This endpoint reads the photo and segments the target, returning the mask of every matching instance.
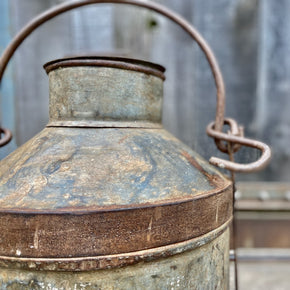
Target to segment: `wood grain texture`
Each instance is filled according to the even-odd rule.
[[[111,15],[111,7],[107,6],[103,7],[93,7],[72,11],[54,19],[41,27],[26,40],[16,53],[14,60],[16,64],[15,75],[15,90],[17,98],[15,105],[16,121],[16,130],[15,134],[17,145],[22,144],[33,136],[38,132],[47,124],[48,118],[48,79],[42,67],[43,64],[54,59],[63,57],[68,55],[84,53],[84,51],[92,53],[100,51],[110,50],[112,33],[110,25]],[[14,34],[20,30],[22,26],[39,13],[63,1],[56,0],[44,1],[33,0],[25,1],[13,0],[10,5],[12,9],[11,16]]]
[[[290,6],[290,2],[286,0],[274,1],[262,1],[261,4],[260,27],[261,26],[259,47],[260,55],[259,61],[258,90],[257,101],[258,105],[256,113],[257,118],[256,125],[258,136],[272,145],[273,154],[275,162],[272,162],[271,166],[264,172],[263,177],[268,180],[272,181],[281,180],[289,181],[290,173],[290,113],[290,85],[289,81],[290,77],[290,56],[289,52],[290,38],[290,21],[289,16]]]

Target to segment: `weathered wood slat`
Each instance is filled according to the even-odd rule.
[[[11,66],[9,66],[1,84],[0,99],[1,100],[0,105],[1,106],[0,110],[1,124],[4,128],[8,128],[14,132],[15,125],[14,102],[14,89],[13,76]],[[7,0],[0,1],[0,53],[2,52],[10,40],[10,33],[9,29],[10,25],[9,12],[9,1]],[[9,144],[2,148],[1,147],[0,156],[1,159],[16,149],[15,140],[12,140]]]
[[[18,145],[22,144],[42,129],[46,124],[48,120],[48,79],[42,67],[45,62],[72,54],[78,54],[85,51],[104,51],[112,45],[112,34],[110,25],[111,21],[111,8],[107,6],[105,7],[90,7],[72,11],[58,17],[45,24],[39,28],[24,42],[15,55],[15,68],[16,114],[16,141]],[[44,1],[33,0],[27,1],[11,0],[13,27],[14,34],[20,30],[22,26],[26,23],[34,16],[60,2],[65,2],[56,0]]]
[[[272,181],[289,181],[290,175],[290,115],[290,53],[290,21],[289,16],[290,6],[290,2],[286,0],[272,1],[261,1],[260,29],[260,41],[259,50],[260,54],[259,65],[257,106],[256,117],[256,132],[258,136],[272,145],[273,155],[273,161],[270,167],[263,173],[262,178]]]

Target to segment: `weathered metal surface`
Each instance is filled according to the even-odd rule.
[[[127,70],[123,67],[93,66],[59,67],[49,72],[51,94],[50,112],[52,122],[62,121],[63,126],[49,126],[1,162],[0,167],[1,182],[0,221],[1,234],[0,252],[2,266],[67,271],[82,271],[118,267],[169,256],[174,260],[177,253],[185,250],[188,245],[204,244],[207,239],[201,238],[208,233],[213,237],[216,229],[227,227],[232,215],[232,201],[231,182],[189,148],[163,129],[156,129],[154,125],[160,121],[162,98],[162,79],[146,72]],[[110,128],[111,121],[132,123],[126,128]],[[138,120],[147,123],[148,128],[139,128]],[[115,101],[122,109],[108,109]],[[78,127],[78,122],[86,122],[87,128]],[[94,115],[89,114],[90,110],[99,111]],[[101,129],[98,119],[103,123]]]
[[[187,251],[169,258],[164,258],[157,261],[150,261],[127,267],[118,269],[111,269],[86,272],[71,272],[35,271],[32,267],[31,271],[11,269],[0,269],[0,285],[6,289],[111,289],[186,289],[228,289],[228,279],[229,271],[228,266],[229,254],[229,248],[228,239],[229,235],[228,230],[216,238],[209,242],[203,243],[204,237],[199,238],[200,246],[194,250]],[[213,234],[210,232],[207,237]]]
[[[230,182],[219,174],[215,169],[208,166],[199,156],[162,129],[115,129],[47,128],[4,160],[0,165],[2,197],[0,201],[1,216],[0,223],[2,235],[1,254],[10,253],[13,257],[18,249],[23,256],[47,257],[52,256],[65,257],[69,255],[91,255],[126,252],[130,250],[140,250],[186,240],[203,234],[219,226],[231,218],[232,200]],[[35,239],[41,241],[34,248]]]
[[[163,263],[169,263],[172,270],[179,268],[189,274],[188,267],[206,278],[210,286],[227,288],[228,230],[216,239],[217,235],[227,229],[232,213],[231,182],[192,151],[164,130],[149,124],[161,122],[161,113],[163,68],[143,62],[121,59],[79,58],[52,62],[46,66],[50,79],[50,123],[48,127],[4,160],[0,166],[2,197],[0,204],[0,225],[2,233],[0,248],[2,266],[52,270],[54,275],[49,281],[53,284],[58,275],[56,270],[81,271],[78,281],[85,275],[85,282],[90,284],[90,278],[84,271],[97,269],[93,287],[111,289],[119,278],[112,276],[119,270],[111,270],[105,273],[100,269],[127,266],[121,273],[126,279],[126,290],[131,281],[138,289],[168,285],[166,270],[162,268]],[[168,17],[177,23],[195,39],[204,51],[211,67],[217,88],[218,101],[216,129],[220,127],[224,109],[224,87],[218,65],[209,47],[194,29],[177,15],[154,3],[128,0],[122,1],[77,1],[59,6],[38,18],[21,31],[1,58],[0,76],[4,71],[7,63],[20,43],[39,25],[58,14],[74,8],[93,3],[125,3],[152,9]],[[178,275],[177,288],[183,281],[189,289],[200,284],[200,278],[188,279],[184,273],[181,279]],[[133,275],[133,280],[128,281],[130,265],[138,262],[136,269],[147,268]],[[150,269],[150,263],[160,271],[150,282],[146,276]],[[110,128],[112,122],[132,122],[128,128]],[[202,245],[213,250],[208,252],[209,261],[201,250],[191,251],[195,246]],[[139,121],[146,122],[146,129],[140,127]],[[36,279],[42,279],[42,272],[37,271]],[[170,274],[170,287],[174,285]],[[147,261],[155,258],[157,263]],[[78,121],[84,122],[78,127]],[[11,276],[8,283],[14,281]],[[199,264],[203,264],[202,272]]]
[[[176,202],[178,198],[183,201],[219,193],[224,191],[230,187],[230,182],[215,169],[207,164],[198,154],[192,151],[163,129],[103,129],[61,128],[47,128],[39,134],[2,161],[0,165],[2,199],[0,201],[0,209],[5,210],[18,210],[22,211],[37,210],[52,211],[59,210],[63,211],[67,208],[90,208],[103,209],[107,206],[121,205],[125,207],[131,204],[148,205],[152,203],[162,204]]]
[[[134,124],[128,127],[134,127],[137,122],[142,121],[158,123],[160,127],[161,118],[163,87],[163,74],[164,68],[150,63],[120,58],[103,58],[77,58],[52,62],[45,65],[46,70],[49,72],[50,86],[50,122],[63,121],[86,121],[88,126],[93,127],[108,127],[103,123],[106,121],[125,122],[129,125],[130,120]],[[67,65],[71,65],[71,67],[64,67]],[[101,124],[97,123],[101,120]]]
[[[93,67],[99,66],[103,67],[120,68],[126,70],[144,73],[149,75],[153,75],[165,80],[165,76],[164,74],[165,68],[160,65],[145,61],[140,60],[136,61],[133,59],[123,58],[120,56],[111,56],[107,55],[105,56],[73,56],[68,58],[57,60],[52,61],[45,64],[44,67],[47,73],[48,73],[59,68],[70,67],[70,68],[75,66],[80,67],[95,66]]]
[[[167,258],[184,252],[191,251],[211,242],[222,234],[226,230],[228,229],[229,222],[227,222],[218,228],[204,235],[192,239],[177,243],[170,244],[170,245],[143,250],[142,251],[128,252],[119,254],[115,254],[92,256],[76,257],[70,256],[65,258],[55,257],[54,258],[48,257],[44,258],[32,257],[23,257],[19,256],[15,257],[4,256],[0,256],[0,265],[2,268],[21,269],[29,269],[45,271],[90,271],[92,270],[117,268],[125,266],[132,265],[142,262],[149,262],[155,260],[157,263],[159,259]]]
[[[0,208],[37,209],[46,210],[56,208],[76,207],[97,205],[101,207],[115,204],[122,205],[133,203],[139,204],[173,199],[177,196],[181,198],[190,198],[200,194],[217,193],[229,187],[230,182],[213,167],[207,164],[202,158],[163,129],[141,129],[133,128],[123,129],[81,128],[47,128],[9,156],[0,164],[1,182],[3,190],[3,198],[10,197],[5,200],[0,201]],[[58,93],[50,95],[54,100],[51,104],[51,111],[57,115],[52,114],[51,120],[59,118],[58,110],[64,110],[65,114],[70,111],[66,106],[75,106],[71,110],[79,111],[85,114],[88,109],[86,103],[94,104],[100,98],[104,108],[110,106],[110,95],[104,95],[99,91],[111,85],[112,79],[107,75],[101,87],[90,86],[96,91],[87,93],[84,87],[78,92],[71,93],[74,84],[75,76],[70,83],[68,76],[67,86],[51,81],[51,90]],[[124,104],[123,113],[117,117],[127,120],[125,112],[132,113],[130,104],[140,102],[139,95],[127,96],[128,91],[138,92],[140,86],[139,81],[142,76],[134,78],[123,79],[123,94],[116,93]],[[153,113],[149,104],[143,110],[149,118],[156,112],[161,112],[161,101],[158,96]],[[61,196],[70,190],[82,196],[83,201],[77,196]],[[71,114],[70,121],[81,121],[87,118]],[[64,95],[72,95],[77,100],[68,100]],[[138,112],[142,110],[138,106],[134,117],[139,118]],[[127,77],[127,71],[119,68],[119,73],[123,72]],[[87,97],[92,97],[95,101],[87,101]],[[145,85],[149,77],[144,75]],[[155,92],[159,93],[162,89],[157,87]],[[79,67],[80,76],[83,72],[83,68]],[[60,74],[68,69],[60,69]],[[116,95],[111,90],[113,100]],[[86,101],[82,102],[79,93]],[[107,73],[107,66],[102,70]],[[75,67],[71,69],[76,75]],[[69,203],[73,197],[74,204]],[[57,92],[57,88],[65,89]],[[162,87],[162,82],[156,83]],[[111,109],[109,114],[115,114]],[[51,193],[55,196],[46,196]],[[103,123],[107,118],[103,117]],[[82,192],[86,192],[85,198]],[[36,198],[37,194],[42,198]]]

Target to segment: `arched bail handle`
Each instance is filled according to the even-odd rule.
[[[52,8],[39,15],[27,24],[14,38],[5,50],[0,60],[0,84],[6,67],[10,59],[16,50],[26,37],[31,34],[34,30],[42,24],[60,14],[65,12],[82,6],[100,3],[104,3],[127,4],[142,7],[156,12],[168,18],[177,24],[195,40],[205,55],[210,66],[215,82],[217,94],[217,103],[215,123],[215,131],[222,132],[224,120],[225,102],[225,90],[222,75],[216,59],[211,49],[204,39],[192,25],[179,15],[163,6],[151,1],[131,0],[77,0],[73,1],[69,1]],[[228,150],[219,139],[216,139],[216,144],[220,150]]]
[[[233,171],[238,172],[242,172],[246,173],[258,171],[262,169],[267,165],[271,158],[271,150],[269,146],[259,141],[243,137],[243,135],[233,135],[230,131],[229,133],[217,132],[215,129],[215,122],[211,122],[207,127],[207,134],[212,137],[216,139],[225,141],[233,144],[233,149],[237,145],[243,145],[249,147],[255,148],[261,151],[261,157],[257,161],[247,164],[241,164],[219,158],[215,157],[211,157],[209,161],[213,165]],[[233,124],[235,121],[231,119],[225,119],[225,124]],[[240,128],[240,134],[242,129]]]

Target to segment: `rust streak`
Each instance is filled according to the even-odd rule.
[[[127,135],[123,137],[118,141],[118,144],[120,144],[124,142],[129,136]]]
[[[221,187],[224,185],[224,182],[218,178],[217,179],[216,175],[212,175],[210,174],[206,171],[204,169],[190,154],[185,151],[182,151],[181,154],[186,158],[189,163],[203,174],[208,180],[211,185],[211,186],[220,188]]]
[[[182,156],[184,156],[192,166],[196,168],[203,173],[203,174],[208,175],[199,163],[190,155],[185,151],[183,151],[181,152]]]

